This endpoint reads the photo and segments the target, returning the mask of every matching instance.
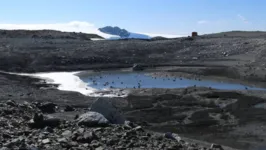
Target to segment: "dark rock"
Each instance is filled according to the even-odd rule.
[[[158,135],[154,137],[156,138],[155,139],[159,141],[162,141],[164,139],[162,135]]]
[[[35,113],[33,119],[34,123],[35,123],[39,124],[43,122],[44,118],[42,114]]]
[[[133,142],[129,142],[131,143],[128,143],[126,147],[129,148],[130,148],[134,147],[134,143]]]
[[[125,118],[122,114],[120,110],[113,105],[111,101],[110,102],[108,98],[98,98],[92,105],[90,109],[92,111],[97,112],[103,115],[110,123],[115,124],[124,124],[125,120]]]
[[[6,108],[2,110],[3,115],[11,115],[15,113],[15,109],[11,108],[7,109],[9,108]]]
[[[167,150],[177,150],[181,148],[183,148],[177,145],[170,145],[172,146],[168,146]]]
[[[124,146],[119,146],[114,149],[121,150],[126,150],[126,147]]]
[[[69,144],[71,147],[75,147],[78,146],[78,143],[74,141],[70,141],[72,142],[69,142]]]
[[[181,137],[174,133],[168,132],[164,134],[164,137],[170,139],[180,141],[181,139]]]
[[[31,128],[41,128],[41,125],[34,122],[32,118],[28,123],[28,126]]]
[[[27,150],[41,150],[39,148],[35,147],[31,147]]]
[[[113,139],[108,139],[106,143],[108,146],[112,146],[119,142],[119,139],[117,139],[111,138]]]
[[[106,26],[107,27],[99,28],[99,29],[101,32],[113,35],[121,36],[119,37],[125,38],[129,37],[130,34],[127,30],[119,28],[120,27],[116,27]]]
[[[41,104],[37,107],[44,113],[55,113],[55,110],[57,105],[53,103],[49,102]]]
[[[124,126],[130,129],[135,127],[134,123],[129,121],[125,121],[124,125],[126,125]]]
[[[151,137],[151,133],[146,133],[146,136]]]
[[[91,147],[96,148],[101,146],[101,145],[98,141],[94,140],[93,140],[90,145]]]
[[[74,107],[67,105],[64,110],[64,111],[69,112],[70,111],[74,111],[75,110]]]
[[[88,112],[84,114],[83,114],[77,119],[78,125],[82,125],[91,127],[92,126],[104,126],[108,125],[109,122],[108,121],[103,115],[97,112]]]
[[[77,139],[82,135],[80,134],[79,133],[75,131],[75,133],[74,131],[71,137],[72,141],[77,141]]]
[[[123,136],[126,137],[138,135],[137,134],[135,130],[131,130],[126,132],[125,132]]]
[[[61,120],[58,118],[54,118],[50,116],[47,116],[45,120],[44,117],[42,114],[35,113],[35,114],[32,120],[29,121],[28,124],[31,128],[37,128],[52,127],[57,127],[61,124]]]
[[[163,143],[161,144],[159,144],[159,149],[163,149],[167,146]]]
[[[78,113],[77,115],[75,115],[74,119],[78,119],[79,117]]]
[[[44,130],[48,132],[53,133],[54,132],[53,128],[49,127],[45,127],[45,129]]]
[[[86,131],[88,132],[86,132],[82,135],[80,135],[77,139],[78,142],[85,143],[92,143],[90,142],[99,138],[92,132]]]
[[[32,118],[29,116],[24,115],[26,116],[22,116],[24,120],[28,121]]]
[[[144,68],[138,64],[134,64],[132,68],[133,71],[140,71],[144,70]]]
[[[150,138],[147,136],[141,136],[140,139],[142,139],[146,141]]]
[[[210,148],[212,149],[219,150],[224,150],[222,146],[217,144],[212,144]]]
[[[168,132],[164,134],[164,137],[170,139],[174,139],[174,138],[171,132]]]
[[[16,103],[14,101],[10,100],[9,99],[6,103],[7,105],[15,107],[13,106],[16,106]]]
[[[46,126],[52,127],[56,127],[60,126],[61,122],[62,121],[58,118],[48,117],[50,118],[48,118],[43,121],[43,125]]]
[[[33,108],[29,102],[25,101],[24,103],[20,105],[21,108],[28,109],[32,110]]]
[[[4,139],[11,138],[10,134],[4,133],[3,132],[2,136]]]

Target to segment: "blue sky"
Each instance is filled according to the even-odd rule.
[[[146,33],[177,34],[186,34],[195,30],[201,33],[205,33],[218,32],[232,30],[266,30],[266,0],[181,0],[1,0],[0,19],[0,29],[2,24],[16,24],[23,25],[46,24],[67,23],[75,21],[85,22],[91,24],[96,28],[108,25],[115,26],[119,26],[135,32]]]

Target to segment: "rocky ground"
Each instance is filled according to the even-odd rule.
[[[183,136],[205,141],[217,143],[241,149],[255,149],[259,147],[265,147],[266,134],[265,136],[266,126],[265,117],[266,113],[265,100],[265,92],[247,91],[240,92],[238,91],[230,91],[214,90],[206,88],[196,88],[192,87],[185,89],[155,89],[135,90],[129,95],[127,99],[129,107],[124,108],[125,114],[130,120],[145,124],[146,124],[149,129],[162,132],[173,131]]]
[[[93,149],[97,150],[112,149],[165,149],[169,150],[184,149],[200,149],[204,150],[211,149],[222,149],[222,147],[218,145],[212,145],[211,148],[206,148],[197,144],[189,143],[181,139],[178,135],[169,133],[163,134],[153,134],[155,133],[145,131],[142,127],[128,121],[121,125],[110,124],[108,120],[103,116],[94,112],[89,112],[80,115],[81,111],[69,106],[63,108],[59,107],[55,104],[47,102],[46,103],[32,102],[34,103],[25,102],[17,103],[11,100],[9,100],[3,103],[0,103],[0,127],[1,131],[0,136],[0,150],[18,149],[22,150],[39,150],[43,149],[52,150],[56,149],[81,150]],[[69,113],[69,112],[73,113],[78,112],[79,114],[72,118],[64,119],[57,116],[54,114],[63,113]]]
[[[108,125],[108,127],[86,127],[78,125],[75,116],[88,112],[88,108],[98,98],[85,96],[75,92],[58,91],[55,85],[47,85],[45,81],[22,76],[0,73],[0,96],[1,128],[0,147],[12,149],[27,147],[34,149],[60,149],[65,148],[82,149],[103,149],[108,148],[113,149],[124,148],[165,149],[169,148],[176,149],[199,149],[211,146],[201,146],[202,142],[197,145],[191,143],[197,143],[195,139],[223,145],[224,150],[228,146],[240,149],[265,149],[266,132],[266,101],[265,92],[253,91],[223,91],[204,88],[193,87],[185,89],[138,89],[132,90],[130,96],[123,98],[110,98],[113,104],[122,110],[127,119],[141,126],[144,131],[136,129],[137,125],[129,128],[124,125]],[[116,69],[126,67],[131,67],[136,63],[147,69],[157,67],[165,75],[177,76],[182,75],[194,77],[218,79],[222,78],[234,82],[240,82],[258,85],[265,88],[265,56],[266,37],[264,32],[234,32],[203,36],[192,38],[137,40],[100,41],[91,41],[90,38],[96,38],[96,35],[92,35],[51,31],[9,31],[1,30],[0,35],[0,71],[25,72],[55,71]],[[174,132],[189,138],[189,144],[184,141],[171,140],[157,135],[153,132]],[[51,102],[59,108],[54,112],[42,112],[41,106],[45,102]],[[69,112],[62,111],[69,105],[76,110]],[[49,123],[40,127],[40,123]],[[122,138],[126,140],[115,141]],[[33,124],[37,122],[37,128]],[[113,140],[109,144],[108,140]]]

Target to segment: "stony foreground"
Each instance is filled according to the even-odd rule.
[[[47,149],[49,150],[62,149],[78,150],[93,149],[99,150],[108,149],[166,149],[170,150],[185,149],[197,150],[198,149],[208,149],[195,144],[188,143],[182,140],[177,135],[176,137],[169,133],[164,134],[157,134],[146,131],[141,127],[127,121],[125,124],[121,125],[107,124],[103,125],[96,121],[93,126],[80,124],[82,115],[72,119],[63,119],[59,117],[53,117],[52,112],[54,113],[61,109],[52,103],[30,103],[26,102],[19,104],[10,100],[5,103],[0,103],[0,115],[1,113],[0,122],[0,144],[1,150],[17,149],[34,150]],[[63,111],[75,111],[73,107],[67,106]],[[213,145],[213,147],[220,147],[217,145]],[[97,117],[93,119],[97,119]]]

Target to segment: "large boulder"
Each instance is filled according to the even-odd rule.
[[[125,118],[120,110],[113,105],[110,99],[101,97],[103,98],[98,98],[92,105],[90,109],[92,111],[97,112],[103,115],[110,123],[115,124],[124,124],[125,120]]]
[[[82,125],[90,127],[101,126],[107,126],[109,122],[103,115],[97,112],[90,111],[86,113],[81,115],[77,120],[78,125]]]

